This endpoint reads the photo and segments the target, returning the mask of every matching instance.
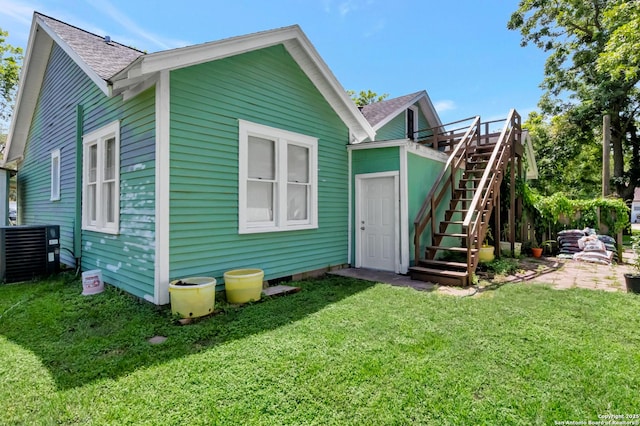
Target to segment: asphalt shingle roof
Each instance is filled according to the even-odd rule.
[[[421,92],[418,92],[391,99],[373,103],[362,107],[361,111],[369,123],[374,127],[380,122],[403,106],[412,99],[419,95]]]
[[[116,73],[124,68],[145,52],[111,41],[106,43],[105,38],[73,26],[42,14],[36,13],[57,35],[75,51],[85,63],[95,71],[98,76],[105,80],[109,79]]]

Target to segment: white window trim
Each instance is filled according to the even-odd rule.
[[[413,122],[414,120],[413,127],[413,139],[414,141],[417,137],[417,133],[419,129],[418,110],[419,109],[415,106],[409,106],[405,112],[405,137],[408,137],[409,132],[408,123],[408,110],[412,110],[413,112]]]
[[[119,234],[120,196],[120,122],[116,121],[103,127],[93,131],[83,136],[83,179],[82,188],[83,192],[82,213],[82,229],[87,230],[111,234]],[[115,207],[114,223],[106,223],[102,198],[103,176],[104,171],[103,152],[104,142],[111,137],[115,137],[115,187],[116,193],[114,202]],[[86,183],[88,179],[88,159],[89,151],[86,147],[97,144],[96,197],[96,219],[95,223],[90,223],[88,208],[86,201],[88,198],[88,192]]]
[[[50,192],[50,201],[59,201],[61,197],[61,184],[60,180],[61,172],[61,162],[60,149],[57,149],[51,152],[51,169]],[[57,162],[57,168],[53,167]]]
[[[238,213],[240,234],[260,233],[310,229],[318,229],[318,204],[317,200],[318,192],[317,168],[318,158],[318,139],[313,137],[246,121],[239,119],[239,187],[238,191],[239,203]],[[269,223],[252,224],[247,222],[247,191],[248,169],[248,140],[249,136],[257,137],[274,140],[276,147],[276,171],[277,189],[274,201],[274,220]],[[286,146],[290,144],[301,146],[309,149],[309,192],[308,220],[302,221],[287,221],[287,184],[286,180],[287,172]]]

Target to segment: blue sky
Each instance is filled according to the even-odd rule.
[[[535,108],[541,93],[539,85],[543,77],[544,53],[533,47],[520,47],[520,34],[506,29],[508,18],[517,7],[517,0],[283,0],[172,1],[74,0],[0,0],[0,28],[10,32],[8,42],[16,46],[26,47],[33,11],[37,11],[100,35],[110,35],[113,40],[150,52],[205,42],[295,24],[299,24],[345,89],[369,89],[395,97],[426,89],[444,123],[479,114],[485,120],[505,118],[511,108],[515,108],[525,117]]]

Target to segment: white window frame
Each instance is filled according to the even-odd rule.
[[[61,185],[60,181],[61,171],[61,160],[60,149],[57,149],[51,152],[51,164],[50,197],[50,201],[59,201],[61,197]]]
[[[93,131],[83,136],[83,179],[82,226],[83,230],[88,230],[111,234],[119,234],[120,196],[120,121],[115,121],[103,127]],[[113,201],[115,210],[113,222],[107,222],[105,202],[103,198],[103,187],[105,182],[104,171],[104,150],[105,142],[111,138],[115,138],[115,173],[114,180],[115,192]],[[89,147],[97,145],[96,190],[95,200],[96,206],[96,220],[92,221],[89,215],[88,194],[89,166]]]
[[[318,228],[318,204],[317,200],[318,192],[317,164],[318,160],[318,138],[241,120],[239,120],[239,187],[238,191],[239,203],[238,215],[239,221],[239,233],[243,234],[286,231]],[[247,216],[247,190],[249,158],[249,136],[258,137],[275,141],[275,182],[273,216],[273,220],[269,222],[249,222]],[[288,145],[296,145],[309,149],[309,173],[308,218],[304,220],[287,220],[287,149]]]
[[[409,138],[408,137],[409,133],[409,110],[413,111],[413,139],[410,139],[415,141],[417,138],[417,133],[419,129],[418,116],[418,108],[415,106],[409,106],[405,112],[405,137]]]

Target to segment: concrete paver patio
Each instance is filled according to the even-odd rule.
[[[485,291],[493,286],[511,283],[546,283],[557,289],[583,288],[595,290],[614,291],[626,291],[624,274],[634,271],[629,263],[634,255],[628,249],[623,255],[623,263],[611,265],[603,265],[553,257],[533,258],[522,258],[519,264],[521,268],[516,274],[507,276],[495,276],[479,273],[480,285],[467,288],[441,286],[412,280],[408,277],[387,272],[351,268],[333,271],[332,274],[391,284],[397,286],[405,286],[424,291],[437,291],[444,294],[463,296],[468,296]]]

